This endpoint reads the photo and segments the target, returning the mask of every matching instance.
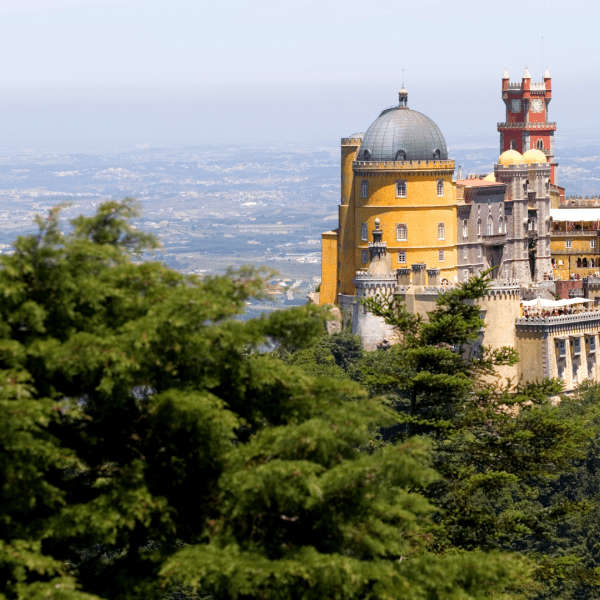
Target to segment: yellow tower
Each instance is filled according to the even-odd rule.
[[[424,115],[408,108],[406,90],[401,88],[398,106],[384,110],[364,135],[358,134],[342,139],[341,194],[338,229],[322,234],[322,263],[321,304],[337,302],[339,294],[352,295],[356,293],[353,281],[358,271],[367,271],[370,261],[369,236],[378,218],[393,268],[410,268],[412,264],[423,263],[430,269],[439,270],[439,281],[455,282],[457,273],[457,206],[455,186],[452,180],[455,164],[448,157],[447,147],[442,133],[433,121]]]

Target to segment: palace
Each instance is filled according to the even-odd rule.
[[[520,364],[505,368],[501,375],[531,381],[545,377],[562,377],[568,390],[585,378],[600,378],[595,352],[600,325],[600,279],[578,280],[558,251],[571,249],[574,241],[589,245],[578,267],[600,270],[600,249],[596,250],[599,215],[582,214],[580,229],[571,230],[563,188],[557,186],[558,166],[554,156],[555,123],[548,121],[548,108],[551,98],[551,77],[547,70],[541,83],[533,83],[527,68],[520,83],[510,83],[506,70],[502,79],[502,96],[506,109],[506,122],[499,123],[500,155],[492,174],[454,179],[455,163],[450,156],[442,132],[430,118],[409,108],[407,90],[400,89],[397,106],[385,109],[366,131],[341,139],[341,197],[338,228],[322,234],[322,276],[318,303],[337,305],[367,350],[394,342],[395,333],[379,318],[367,312],[360,300],[366,296],[392,295],[405,302],[408,309],[425,317],[442,291],[490,268],[493,281],[489,294],[480,302],[485,324],[479,343],[494,348],[508,345],[520,351]],[[554,276],[563,276],[566,269],[568,281],[558,290],[563,300],[556,302],[557,284]]]

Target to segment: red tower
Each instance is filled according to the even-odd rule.
[[[526,67],[521,83],[510,83],[508,73],[505,69],[502,80],[502,97],[506,107],[506,121],[497,125],[500,133],[500,147],[501,153],[509,149],[514,149],[523,154],[534,147],[544,152],[551,167],[551,182],[556,185],[556,169],[558,164],[554,162],[554,133],[557,123],[548,121],[548,106],[552,96],[551,89],[551,78],[548,68],[545,73],[543,83],[532,83],[528,69]]]

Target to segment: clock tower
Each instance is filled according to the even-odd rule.
[[[548,121],[548,106],[552,97],[551,90],[551,77],[547,68],[542,83],[532,83],[528,69],[526,67],[521,83],[510,83],[508,73],[505,69],[502,79],[502,97],[506,107],[506,121],[497,125],[500,133],[500,153],[512,149],[522,154],[531,149],[537,149],[543,151],[551,168],[551,183],[556,185],[558,163],[554,162],[554,133],[557,123]]]

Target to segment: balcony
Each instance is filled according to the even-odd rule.
[[[485,234],[481,236],[481,240],[483,245],[487,246],[500,245],[504,244],[506,241],[506,233],[497,233],[499,234],[485,235]]]

